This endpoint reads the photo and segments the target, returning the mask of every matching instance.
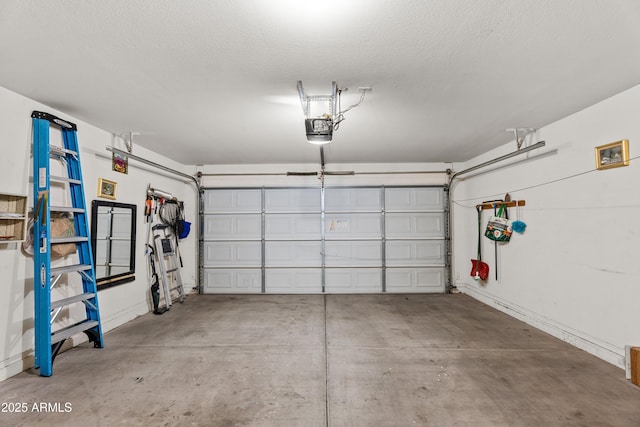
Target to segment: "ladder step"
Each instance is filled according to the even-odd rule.
[[[85,209],[81,208],[77,208],[65,206],[50,206],[50,211],[61,212],[81,213],[85,213]]]
[[[50,269],[51,276],[75,272],[85,271],[91,269],[91,265],[87,264],[74,264],[76,265],[71,265],[56,267]]]
[[[72,237],[59,237],[51,238],[51,244],[70,243],[79,243],[86,242],[88,241],[88,237],[79,236],[76,236]]]
[[[58,146],[52,145],[49,146],[50,152],[50,154],[55,155],[61,156],[70,155],[77,158],[78,153],[75,151],[63,148]]]
[[[72,304],[78,302],[85,301],[91,298],[95,297],[95,293],[86,293],[77,295],[60,300],[54,301],[51,302],[51,309],[53,310],[57,308]]]
[[[64,182],[72,184],[80,184],[83,183],[79,180],[66,177],[56,176],[50,176],[50,181],[59,182]]]
[[[51,344],[54,344],[64,340],[74,335],[86,331],[96,326],[100,323],[95,320],[88,319],[84,321],[75,325],[70,326],[57,331],[51,334]]]

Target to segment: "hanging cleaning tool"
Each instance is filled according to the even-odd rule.
[[[517,203],[516,206],[516,220],[513,221],[511,225],[513,231],[518,233],[521,234],[525,232],[527,226],[525,222],[521,221],[521,215],[520,208],[521,204]]]
[[[498,254],[497,241],[494,241],[494,260],[495,278],[497,282],[498,280]],[[497,215],[497,206],[495,203],[493,206],[494,211],[494,215]]]
[[[502,214],[504,208],[506,208],[511,202],[506,202],[502,199],[497,199],[499,200],[483,201],[481,205],[477,205],[476,208],[485,209],[492,208],[494,212],[494,216],[490,219],[485,236],[489,238],[494,241],[494,261],[495,275],[497,281],[498,279],[498,254],[497,243],[489,231],[489,226],[492,222],[498,215],[498,207],[500,207],[500,214]]]
[[[153,313],[157,315],[163,314],[167,309],[159,307],[160,299],[160,295],[159,288],[160,288],[158,275],[156,270],[154,258],[155,256],[155,252],[152,246],[147,244],[150,255],[150,272],[149,272],[151,279],[150,278],[151,283],[150,290],[151,290],[153,306]]]
[[[155,199],[150,193],[151,186],[148,185],[145,203],[144,217],[147,224],[147,229],[145,249],[145,255],[148,259],[147,266],[147,273],[153,305],[153,313],[159,315],[163,314],[167,309],[159,309],[160,294],[159,291],[159,280],[154,260],[155,254],[153,246],[148,243],[151,235],[151,228],[153,223]]]
[[[79,333],[85,333],[96,348],[104,347],[100,317],[94,264],[89,235],[88,220],[78,146],[76,125],[47,113],[35,111],[31,114],[33,125],[33,150],[34,238],[37,242],[34,249],[34,273],[35,367],[40,369],[40,376],[51,376],[53,362],[65,340]],[[71,243],[76,244],[78,260],[77,264],[51,268],[51,245]],[[62,212],[73,215],[75,236],[51,239],[51,212]],[[60,280],[63,275],[79,274],[82,281],[82,292],[59,300],[52,301],[51,292],[56,286],[68,281]],[[69,326],[53,331],[52,327],[57,317],[63,309],[78,303],[85,304],[84,319]],[[61,183],[67,186],[70,192],[71,206],[51,206],[50,187],[51,181]],[[67,177],[50,176],[50,158],[66,163]],[[50,126],[58,127],[62,132],[63,147],[50,145]],[[65,290],[65,294],[70,295],[73,290]]]
[[[476,205],[477,214],[478,234],[477,259],[471,260],[472,264],[471,276],[477,281],[481,280],[486,281],[488,277],[489,273],[489,265],[483,262],[481,256],[481,239],[482,233],[481,214],[482,208]]]

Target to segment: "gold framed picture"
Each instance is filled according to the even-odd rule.
[[[629,166],[629,149],[628,140],[621,140],[613,143],[595,147],[596,165],[596,169],[606,169],[624,166]]]
[[[115,200],[116,198],[117,183],[113,181],[107,180],[99,177],[98,184],[98,197],[107,198],[105,199]]]

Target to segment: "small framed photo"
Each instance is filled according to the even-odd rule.
[[[99,177],[98,184],[98,197],[107,198],[105,199],[115,200],[116,198],[117,183],[113,181],[107,180]]]
[[[596,147],[595,146],[596,164],[596,169],[606,169],[624,166],[629,166],[629,149],[628,140],[622,140],[612,143]]]
[[[122,155],[113,151],[112,158],[112,170],[121,173],[128,174],[128,156]]]

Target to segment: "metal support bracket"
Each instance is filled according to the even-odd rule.
[[[532,133],[536,131],[536,129],[534,128],[509,128],[504,131],[515,133],[514,134],[514,138],[516,142],[518,151],[521,148],[527,136]]]

